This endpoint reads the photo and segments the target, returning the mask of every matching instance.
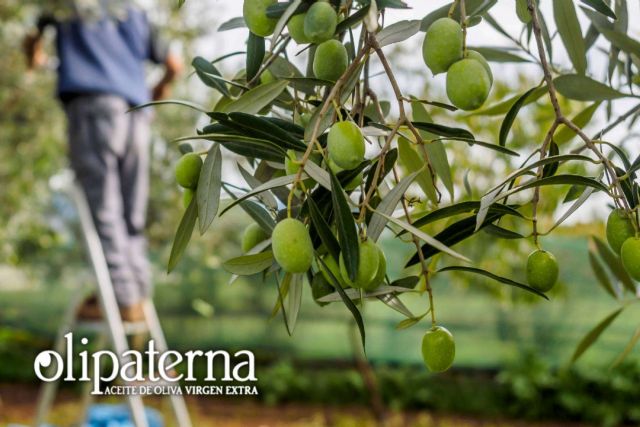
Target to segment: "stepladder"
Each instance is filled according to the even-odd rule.
[[[89,290],[83,288],[74,293],[66,310],[58,329],[53,350],[62,357],[67,357],[67,336],[76,330],[95,335],[94,346],[98,348],[108,348],[116,354],[120,367],[131,362],[128,339],[131,335],[146,336],[153,340],[158,353],[166,352],[168,348],[158,315],[151,299],[144,300],[142,307],[145,319],[137,322],[125,322],[121,317],[104,252],[84,191],[75,179],[72,171],[65,171],[51,178],[52,190],[67,197],[75,208],[79,225],[79,234],[84,242],[88,259],[95,274],[95,293],[101,309],[102,317],[86,321],[78,317],[77,313]],[[34,427],[46,426],[57,393],[60,380],[43,382],[37,401]],[[142,396],[138,393],[128,393],[122,397],[126,400],[132,424],[136,427],[149,427]],[[176,393],[162,396],[168,398],[176,427],[192,427],[191,421],[183,396]],[[81,407],[75,420],[69,420],[69,425],[85,426],[88,410],[93,400],[91,381],[82,385]],[[53,364],[47,369],[54,370],[59,368]],[[143,382],[128,385],[145,386]]]

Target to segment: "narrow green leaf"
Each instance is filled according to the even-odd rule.
[[[316,137],[322,134],[325,130],[329,128],[333,122],[333,118],[335,114],[335,110],[333,106],[330,106],[327,111],[322,117],[320,114],[322,107],[318,106],[314,111],[305,129],[304,140],[308,142],[313,143],[313,141],[310,141],[312,134],[317,122],[319,122],[318,127],[318,131]]]
[[[465,142],[472,146],[478,146],[482,147],[505,154],[512,156],[519,157],[520,155],[518,152],[508,149],[499,145],[485,142],[471,139],[455,138],[439,138],[438,141],[454,141]]]
[[[464,201],[432,211],[414,221],[413,225],[417,227],[422,227],[438,220],[444,219],[458,214],[477,212],[481,206],[481,201]],[[490,210],[494,212],[499,212],[505,215],[510,215],[522,218],[522,214],[512,207],[497,203],[491,206]]]
[[[312,223],[314,228],[328,252],[337,262],[339,260],[340,252],[340,245],[333,233],[329,225],[323,216],[316,203],[314,202],[312,197],[307,198],[307,202]]]
[[[430,309],[423,314],[419,316],[405,319],[397,324],[395,328],[397,330],[401,330],[406,329],[416,324],[421,320],[428,314],[430,313]]]
[[[466,129],[458,128],[454,128],[438,124],[425,122],[413,121],[412,124],[417,128],[431,133],[440,136],[452,138],[462,138],[466,140],[474,140],[475,138],[473,134]]]
[[[567,154],[563,155],[549,156],[535,162],[534,162],[514,171],[492,188],[487,194],[499,189],[508,183],[512,182],[517,178],[526,174],[530,171],[537,169],[539,167],[554,163],[573,161],[589,162],[595,164],[598,162],[587,156],[576,154]]]
[[[437,240],[448,247],[452,247],[456,244],[472,236],[476,233],[475,225],[477,216],[472,216],[456,222],[448,226],[434,237]],[[479,230],[485,226],[496,221],[504,215],[504,213],[498,212],[489,212],[484,221],[479,228]],[[428,244],[424,244],[421,249],[424,259],[428,259],[441,251]],[[414,265],[420,262],[420,258],[416,252],[406,264],[406,266]]]
[[[227,86],[221,79],[215,77],[222,77],[222,76],[218,69],[210,62],[201,57],[197,57],[192,60],[192,65],[197,75],[204,84],[217,90],[225,96],[230,96]]]
[[[492,7],[497,3],[497,0],[465,0],[465,3],[467,16],[471,17],[477,15],[483,15]],[[440,18],[447,17],[452,4],[451,2],[442,6],[430,13],[422,19],[421,26],[421,31],[426,31],[433,22]],[[460,12],[459,8],[455,8],[452,19],[459,21],[460,19]]]
[[[223,23],[218,27],[217,31],[219,32],[228,31],[234,29],[247,27],[245,21],[243,17],[234,17]]]
[[[376,36],[379,45],[382,47],[407,40],[414,35],[419,32],[421,21],[417,20],[402,20],[394,23],[382,29]]]
[[[275,226],[275,222],[274,220],[267,210],[260,205],[249,200],[244,200],[239,204],[243,210],[270,235]],[[237,199],[237,196],[223,184],[223,188],[232,199]]]
[[[201,139],[219,142],[227,149],[235,153],[246,157],[262,159],[282,163],[286,152],[285,150],[271,141],[257,138],[253,138],[242,135],[224,134],[203,134],[201,135],[191,136],[175,139],[174,142],[178,142]]]
[[[368,14],[370,3],[367,3],[361,8],[356,11],[351,15],[339,23],[336,29],[336,33],[339,34],[347,30],[359,22]]]
[[[557,91],[562,95],[567,98],[580,101],[605,101],[634,95],[629,95],[618,91],[604,84],[585,76],[574,74],[558,76],[554,81]]]
[[[617,295],[616,294],[613,286],[606,272],[597,257],[594,250],[591,247],[588,254],[591,267],[599,283],[605,291],[613,297],[617,299]]]
[[[451,200],[453,200],[455,190],[447,153],[444,145],[442,141],[435,141],[433,142],[424,144],[424,148],[426,151],[434,171],[442,182],[450,196]]]
[[[204,162],[198,183],[196,193],[200,234],[204,234],[211,224],[216,216],[218,211],[220,199],[221,185],[222,157],[220,150],[220,146],[215,142],[211,147]]]
[[[200,112],[205,113],[208,111],[204,107],[198,104],[187,101],[170,99],[166,99],[168,100],[163,100],[153,101],[143,104],[132,107],[126,112],[131,112],[151,106],[162,105],[174,105],[185,106]]]
[[[264,59],[265,51],[265,40],[263,37],[256,35],[250,31],[247,43],[246,68],[246,77],[248,81],[252,80],[256,74],[257,74]]]
[[[500,198],[503,198],[514,193],[532,188],[553,185],[580,185],[594,188],[606,192],[608,191],[607,186],[593,178],[579,175],[565,174],[553,176],[529,181],[501,195]]]
[[[409,289],[414,289],[420,280],[420,276],[409,276],[407,277],[401,278],[394,281],[389,285],[393,287],[401,287]]]
[[[258,136],[261,138],[269,140],[284,148],[302,151],[306,150],[307,146],[297,137],[266,118],[254,115],[239,112],[229,113],[228,117],[232,122],[240,125],[244,128],[251,131],[253,134],[247,136]]]
[[[250,114],[256,114],[276,99],[284,90],[289,82],[285,80],[281,80],[260,85],[246,92],[239,98],[227,104],[222,108],[222,112],[228,113],[235,112],[242,112]]]
[[[277,40],[285,26],[289,20],[294,14],[298,9],[302,2],[302,0],[294,0],[289,2],[282,5],[282,6],[287,5],[287,7],[279,18],[274,30],[272,37],[272,40]]]
[[[235,196],[233,202],[227,206],[220,212],[220,217],[224,214],[239,203],[240,203],[251,197],[255,196],[263,192],[268,191],[272,189],[285,186],[292,183],[297,175],[293,174],[291,175],[275,178],[265,183],[260,185],[252,190],[246,193],[239,197]]]
[[[236,163],[237,167],[243,177],[245,181],[251,188],[253,190],[254,190],[265,183],[256,178],[258,174],[257,172],[255,177],[248,171],[239,163]],[[273,211],[278,210],[278,203],[276,199],[272,193],[266,191],[256,195],[256,196],[264,206]]]
[[[346,294],[339,281],[333,274],[321,258],[316,256],[317,261],[322,268],[326,271],[331,285],[336,289],[345,305],[352,314],[360,332],[362,346],[365,350],[365,329],[361,314],[356,306]],[[332,175],[332,179],[335,180],[335,176]]]
[[[272,311],[272,318],[276,316],[279,311],[282,311],[283,321],[288,334],[291,336],[291,331],[289,327],[288,318],[286,311],[284,307],[284,300],[289,291],[289,287],[291,282],[292,274],[290,273],[285,273],[285,274],[281,284],[278,278],[278,275],[276,275],[276,285],[278,292],[278,298],[274,307]]]
[[[604,0],[581,0],[581,2],[591,7],[600,13],[613,19],[617,19],[615,14],[607,4]]]
[[[268,251],[250,255],[245,255],[228,260],[222,263],[222,267],[227,271],[233,274],[244,276],[260,273],[273,265],[274,260],[272,252]]]
[[[336,176],[331,171],[331,195],[334,213],[335,214],[341,251],[345,266],[350,279],[355,280],[359,263],[359,239],[354,219],[348,204],[347,197],[342,188]]]
[[[385,227],[388,220],[383,216],[381,214],[391,215],[394,211],[407,190],[415,178],[420,174],[421,170],[419,170],[404,177],[383,199],[372,216],[367,228],[367,236],[374,241],[377,241]]]
[[[628,291],[635,295],[636,291],[636,285],[626,271],[619,257],[610,249],[609,245],[596,236],[592,236],[592,242],[594,243],[598,253],[611,272],[623,285]]]
[[[530,13],[528,9],[527,0],[516,0],[516,13],[519,20],[524,24],[529,24],[532,18]]]
[[[434,141],[423,145],[429,157],[432,166],[435,172],[440,179],[450,195],[452,200],[454,196],[454,186],[446,150],[442,141]],[[422,122],[434,122],[423,104],[415,100],[411,101],[413,119]],[[423,139],[427,139],[426,135],[431,135],[425,131],[420,131]],[[429,137],[428,139],[433,139]]]
[[[168,273],[170,273],[176,266],[183,254],[192,236],[198,214],[196,198],[192,198],[192,199],[183,216],[176,232],[171,251],[168,264]]]
[[[554,162],[549,164],[548,164],[543,167],[542,178],[555,175],[559,167],[559,162]],[[557,157],[559,154],[559,148],[557,144],[552,140],[549,145],[547,156],[551,157]]]
[[[595,190],[595,189],[591,187],[586,189],[580,186],[572,186],[569,192],[574,191],[579,188],[582,189],[582,192],[569,209],[557,220],[553,226],[549,231],[552,231],[560,225],[567,219],[578,209],[586,202]],[[570,201],[565,198],[564,202]]]
[[[412,143],[408,140],[402,137],[401,136],[398,140],[399,163],[411,173],[415,173],[416,175],[415,179],[422,190],[425,194],[433,203],[437,203],[438,199],[434,181],[430,172],[425,166],[425,162],[414,147]],[[376,230],[381,232],[383,230]]]
[[[460,266],[448,266],[438,270],[437,273],[449,271],[457,271],[468,272],[485,276],[501,283],[511,286],[516,287],[537,295],[543,298],[548,300],[548,297],[543,293],[534,288],[522,283],[517,282],[513,280],[503,277],[494,274],[485,270],[479,268]]]
[[[304,168],[304,172],[310,177],[323,187],[331,191],[331,182],[329,174],[326,170],[316,164],[312,161],[306,161]]]
[[[439,251],[465,262],[471,263],[471,260],[446,246],[446,245],[413,226],[403,221],[375,210],[376,213],[404,229],[426,243]]]
[[[274,220],[265,208],[258,204],[250,200],[246,200],[240,203],[241,208],[259,225],[269,234],[271,234],[271,232],[276,225]]]
[[[508,134],[521,108],[529,97],[537,88],[532,88],[520,96],[512,106],[505,117],[501,125],[499,136],[499,146],[505,146],[506,144]]]
[[[610,367],[612,369],[616,367],[622,363],[635,347],[637,343],[640,338],[640,327],[638,327],[634,333],[631,339],[627,344],[622,352],[614,361]]]
[[[520,98],[520,95],[515,95],[505,100],[500,101],[494,104],[478,110],[469,114],[469,116],[482,115],[492,116],[506,114],[517,100]],[[546,84],[533,91],[525,101],[524,105],[527,105],[537,100],[547,93]]]
[[[377,295],[376,298],[392,309],[409,318],[415,317],[413,314],[399,298],[396,291],[392,293],[387,293],[383,295]]]
[[[479,46],[475,46],[473,47],[469,47],[469,49],[474,50],[480,53],[484,56],[486,60],[490,62],[505,63],[526,63],[531,61],[527,59],[520,56],[512,51],[508,49],[499,47]]]
[[[372,291],[364,292],[360,289],[350,288],[344,290],[346,297],[352,300],[369,299],[379,299],[382,297],[390,295],[394,296],[397,294],[412,292],[417,292],[411,289],[388,286],[381,286]],[[335,302],[343,300],[339,292],[333,292],[318,299],[319,302]],[[404,309],[401,313],[405,314]]]
[[[489,224],[482,230],[487,234],[503,239],[521,239],[526,237],[521,234],[493,224]]]
[[[590,331],[587,334],[580,342],[576,348],[572,357],[571,364],[578,360],[585,351],[592,346],[592,345],[599,337],[606,328],[617,318],[619,314],[623,311],[624,307],[620,307],[606,317]]]
[[[628,36],[623,29],[617,28],[616,24],[611,24],[609,21],[587,9],[583,7],[583,10],[597,30],[600,33],[616,47],[630,54],[640,56],[640,42]]]
[[[580,25],[575,8],[574,4],[572,0],[554,0],[553,3],[554,16],[559,34],[567,51],[573,65],[578,74],[585,75],[587,65],[586,58],[586,49]]]
[[[291,280],[288,298],[289,303],[288,312],[288,318],[289,330],[290,336],[294,332],[297,322],[298,316],[302,302],[303,290],[303,274],[293,274]]]

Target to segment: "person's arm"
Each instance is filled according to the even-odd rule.
[[[55,24],[55,20],[52,15],[44,14],[38,19],[36,27],[33,32],[26,36],[23,42],[23,47],[26,58],[28,70],[30,71],[42,66],[46,65],[48,59],[43,46],[43,35],[46,28]]]
[[[163,76],[153,89],[152,94],[153,100],[159,100],[167,98],[170,94],[171,88],[171,84],[175,79],[183,70],[183,66],[181,58],[177,54],[169,52],[166,57],[164,62],[165,72]]]
[[[44,50],[42,37],[43,33],[39,28],[38,30],[26,36],[23,43],[24,52],[26,57],[28,71],[31,71],[46,64],[47,60],[47,56]]]

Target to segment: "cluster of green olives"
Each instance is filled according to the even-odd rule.
[[[476,51],[464,49],[464,37],[462,28],[458,22],[450,18],[440,18],[430,25],[425,36],[422,49],[424,62],[434,75],[446,72],[446,89],[447,95],[452,104],[461,110],[474,110],[480,108],[487,99],[493,83],[493,75],[490,67],[483,55]]]
[[[337,282],[344,288],[353,288],[372,291],[379,287],[385,280],[387,261],[383,250],[372,239],[363,239],[359,245],[359,260],[356,277],[351,281],[342,254],[337,262],[330,253],[323,256],[320,264],[320,272],[313,277],[311,285],[313,298],[317,300],[335,291],[331,283]],[[292,218],[286,218],[278,223],[271,234],[271,244],[275,260],[284,271],[291,273],[305,273],[311,268],[314,256],[313,244],[307,229],[303,222]],[[443,372],[450,368],[455,358],[455,344],[452,334],[444,327],[435,325],[423,335],[421,350],[424,363],[431,372]],[[258,225],[254,223],[246,227],[242,241],[242,249],[246,252],[268,238],[268,234]],[[321,306],[327,303],[318,302]]]
[[[637,233],[633,215],[621,209],[614,209],[608,217],[606,227],[606,234],[607,240],[612,250],[620,256],[623,265],[628,274],[635,280],[640,281],[640,238]]]
[[[315,77],[323,80],[336,81],[346,70],[349,61],[346,47],[339,41],[334,38],[339,19],[336,10],[328,1],[319,0],[315,2],[304,12],[293,15],[286,24],[290,36],[298,44],[308,44],[312,43],[316,45],[313,63],[313,70]],[[243,9],[243,16],[246,24],[250,31],[258,36],[267,37],[273,33],[278,20],[268,17],[266,10],[271,5],[277,3],[277,0],[244,0]]]

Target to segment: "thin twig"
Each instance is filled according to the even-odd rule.
[[[294,193],[296,188],[301,181],[304,168],[311,154],[315,145],[316,145],[322,119],[329,109],[332,104],[333,99],[339,94],[342,87],[346,81],[359,66],[362,59],[369,53],[370,45],[365,43],[349,66],[345,71],[338,79],[333,87],[325,99],[319,111],[310,136],[308,146],[303,156],[300,161],[300,167],[295,178],[288,198],[287,209],[290,215]]]
[[[556,119],[553,125],[557,126],[556,122],[564,125],[575,132],[584,141],[586,146],[602,161],[608,179],[613,190],[618,192],[617,197],[613,197],[614,202],[619,203],[618,199],[622,200],[622,207],[629,211],[630,209],[623,192],[611,161],[601,152],[593,141],[575,124],[564,116],[561,110],[549,64],[547,60],[546,53],[542,39],[541,28],[537,10],[536,0],[527,0],[527,4],[528,10],[532,18],[532,25],[541,66],[543,71],[548,93],[555,113]]]

